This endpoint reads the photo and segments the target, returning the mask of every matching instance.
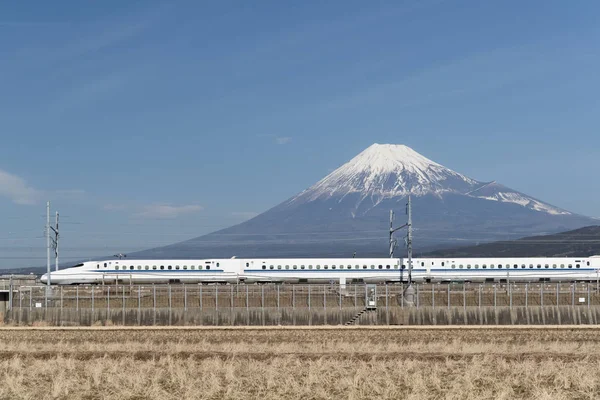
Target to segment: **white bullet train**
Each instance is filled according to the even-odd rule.
[[[307,283],[359,283],[406,282],[408,278],[408,260],[401,258],[338,258],[256,259],[231,259],[166,260],[138,260],[132,259],[89,261],[50,274],[50,283],[59,285],[76,284],[99,284],[122,283],[140,284],[153,283]],[[526,282],[543,281],[594,281],[600,278],[600,256],[586,257],[556,258],[414,258],[412,278],[418,282],[438,282],[461,281],[483,282],[522,281]],[[43,284],[48,282],[48,273],[40,277]]]

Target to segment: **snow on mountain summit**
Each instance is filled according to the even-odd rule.
[[[373,144],[348,162],[337,169],[310,188],[303,192],[298,196],[310,201],[320,198],[328,198],[334,196],[343,196],[353,193],[358,193],[365,197],[389,198],[399,196],[405,196],[410,193],[415,195],[436,194],[447,191],[455,191],[466,192],[480,186],[479,182],[445,167],[427,158],[405,145],[381,144]]]
[[[417,196],[433,195],[440,198],[447,194],[455,194],[502,203],[513,203],[537,211],[555,215],[565,215],[570,213],[494,182],[481,182],[454,171],[427,158],[405,145],[375,143],[315,184],[289,200],[288,204],[308,202],[338,198],[340,202],[349,195],[357,195],[356,209],[367,198],[374,207],[383,200],[397,197],[402,198],[410,194]]]

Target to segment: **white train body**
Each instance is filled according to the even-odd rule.
[[[408,281],[408,260],[400,258],[347,258],[343,259],[321,258],[277,259],[234,259],[163,260],[137,260],[133,259],[90,261],[76,266],[51,273],[51,284],[106,284],[118,282],[138,284],[149,283],[254,283],[275,282],[298,283],[358,282],[373,283]],[[468,281],[477,282],[510,280],[527,282],[542,281],[587,281],[600,279],[600,256],[587,257],[557,258],[413,258],[413,281],[447,282],[452,281]],[[47,283],[48,276],[44,274],[40,281]]]

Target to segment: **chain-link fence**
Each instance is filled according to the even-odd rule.
[[[16,309],[56,308],[109,310],[114,309],[132,310],[165,309],[191,309],[202,310],[274,308],[311,309],[337,309],[367,306],[367,288],[374,288],[375,307],[405,307],[405,303],[401,301],[406,285],[400,284],[367,285],[363,284],[292,285],[288,284],[240,285],[179,285],[52,286],[13,286],[10,291],[9,308]],[[494,307],[591,306],[600,305],[600,294],[598,283],[534,283],[480,284],[467,283],[463,284],[414,284],[414,307]]]

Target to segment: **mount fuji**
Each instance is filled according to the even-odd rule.
[[[494,181],[481,182],[454,171],[431,160],[404,145],[374,144],[312,186],[273,208],[239,225],[180,243],[137,253],[138,257],[216,257],[351,256],[356,252],[357,256],[387,256],[388,247],[389,211],[394,210],[399,214],[395,226],[405,223],[404,208],[408,196],[412,195],[413,211],[414,243],[416,249],[426,250],[559,232],[597,224],[598,220],[573,213],[504,186]]]

